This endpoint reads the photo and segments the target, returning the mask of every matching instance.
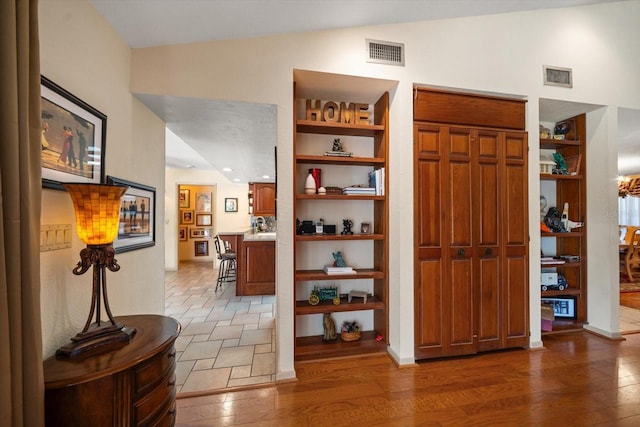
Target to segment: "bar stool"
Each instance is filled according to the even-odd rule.
[[[219,267],[217,281],[215,290],[222,286],[222,282],[230,282],[235,281],[236,275],[236,253],[227,251],[227,245],[225,240],[225,252],[221,251],[220,239],[217,234],[214,239],[214,242],[219,262]]]

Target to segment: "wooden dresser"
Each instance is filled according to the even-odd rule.
[[[175,368],[176,364],[174,343],[180,331],[180,324],[173,318],[157,315],[135,315],[115,318],[118,322],[138,330],[129,344],[119,349],[98,355],[75,359],[59,359],[52,357],[44,361],[45,396],[45,414],[47,426],[89,426],[93,427],[108,426],[173,426],[175,422]]]

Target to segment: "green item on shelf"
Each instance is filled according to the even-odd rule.
[[[563,157],[560,153],[553,153],[553,157],[555,162],[556,162],[557,166],[560,171],[562,175],[568,175],[568,168],[566,163]]]

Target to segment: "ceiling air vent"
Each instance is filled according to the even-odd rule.
[[[367,51],[367,62],[380,64],[404,66],[404,44],[382,41],[366,39]]]

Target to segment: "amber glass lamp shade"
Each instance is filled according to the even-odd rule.
[[[83,242],[89,245],[100,245],[111,244],[118,235],[119,217],[121,198],[128,187],[124,186],[93,184],[63,184],[73,201],[76,219],[76,228],[78,235]]]

